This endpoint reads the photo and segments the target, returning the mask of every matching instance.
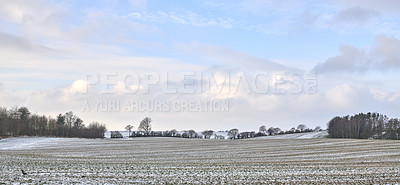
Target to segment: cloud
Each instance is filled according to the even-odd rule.
[[[358,95],[354,89],[350,86],[346,84],[345,85],[337,86],[333,88],[326,91],[326,98],[334,105],[339,107],[340,108],[349,108],[356,105],[355,103],[358,96]]]
[[[388,37],[384,35],[379,35],[375,37],[374,44],[368,49],[364,49],[356,48],[352,46],[346,45],[340,46],[341,54],[337,56],[330,58],[324,62],[317,64],[314,68],[314,70],[320,73],[332,73],[336,72],[343,73],[347,73],[373,71],[385,71],[393,69],[396,69],[400,67],[400,40],[393,38]]]
[[[289,0],[284,2],[277,0],[242,0],[241,2],[237,4],[238,8],[248,13],[250,12],[254,13],[258,15],[263,15],[270,14],[281,15],[282,13],[286,14],[289,13],[293,13],[293,11],[297,11],[303,9],[306,4],[307,3],[305,3],[301,1]]]
[[[8,1],[2,2],[2,6],[0,8],[0,15],[7,20],[23,24],[40,24],[55,23],[59,21],[59,19],[66,15],[68,11],[62,3],[54,3],[50,1],[38,0],[34,0],[27,2],[20,0],[15,0],[13,1]]]
[[[90,8],[79,10],[79,14],[72,9],[73,3],[64,4],[63,2],[58,2],[38,0],[34,0],[27,2],[17,0],[15,1],[8,1],[2,4],[0,8],[0,24],[2,27],[1,39],[7,41],[7,44],[13,47],[17,46],[21,49],[25,49],[34,47],[50,48],[61,51],[70,52],[82,51],[84,53],[90,50],[92,51],[104,47],[103,51],[97,51],[97,53],[103,53],[107,52],[111,53],[116,51],[121,52],[122,48],[115,43],[126,43],[138,48],[147,48],[154,47],[154,43],[148,42],[142,39],[144,35],[147,36],[159,33],[157,27],[144,24],[133,21],[125,15],[120,15],[112,11],[106,11],[103,9]],[[144,3],[144,1],[135,1],[138,5]]]
[[[337,15],[333,18],[337,21],[349,23],[354,24],[362,24],[367,22],[373,18],[378,16],[379,14],[376,12],[372,10],[360,8],[361,7],[352,7],[354,8],[350,8],[343,10],[337,14],[335,14]]]
[[[0,106],[5,107],[11,107],[15,105],[16,105],[20,106],[25,105],[26,102],[24,98],[20,98],[25,96],[23,95],[25,94],[16,93],[14,89],[14,92],[10,92],[5,85],[1,82],[0,83],[0,100],[1,104]]]
[[[376,89],[377,88],[372,88],[371,87],[370,92],[374,97],[376,99],[382,102],[393,102],[400,101],[400,91],[394,92],[390,92],[386,90]]]
[[[366,71],[369,67],[369,63],[370,61],[366,58],[365,53],[363,50],[347,45],[343,45],[340,49],[341,53],[340,55],[330,58],[325,62],[321,64],[317,64],[317,66],[313,69],[319,73],[332,72],[362,72]]]
[[[234,20],[231,18],[216,17],[210,16],[206,16],[200,15],[196,13],[188,11],[189,12],[175,12],[153,11],[143,11],[141,12],[133,12],[128,15],[130,17],[137,20],[153,22],[160,23],[168,23],[181,24],[202,27],[219,26],[228,29],[234,27]]]
[[[30,39],[3,32],[0,31],[0,44],[1,52],[8,51],[8,52],[11,50],[23,52],[36,52],[43,53],[50,52],[52,49],[46,46],[41,45],[33,43]]]
[[[374,96],[374,98],[380,101],[386,101],[389,95],[389,93],[385,91],[375,88],[371,88],[370,90],[369,88],[369,92]]]
[[[229,48],[222,46],[205,44],[193,43],[180,43],[175,45],[177,50],[182,53],[194,55],[201,58],[202,63],[209,64],[215,68],[224,68],[228,70],[236,70],[248,72],[252,72],[256,71],[261,72],[270,72],[268,73],[277,72],[300,72],[301,70],[289,67],[267,59],[255,57],[247,53],[233,50]]]
[[[237,24],[243,29],[269,35],[294,35],[300,33],[306,33],[318,31],[331,31],[341,33],[350,33],[354,34],[359,33],[361,28],[364,32],[383,33],[399,36],[398,27],[399,27],[398,16],[398,8],[399,3],[395,0],[391,1],[368,0],[366,1],[358,0],[354,1],[336,0],[325,2],[301,1],[287,1],[283,2],[272,0],[265,1],[263,0],[244,0],[239,3],[234,4],[230,6],[239,17],[234,17]],[[253,21],[261,17],[263,21],[250,22],[244,21],[240,17],[251,17]],[[221,7],[222,10],[228,11],[228,10]]]
[[[19,0],[14,1],[9,1],[3,2],[0,8],[0,25],[5,28],[1,30],[10,33],[14,33],[26,38],[32,39],[32,42],[39,40],[43,41],[40,43],[47,43],[42,40],[44,38],[60,38],[63,34],[63,25],[70,14],[68,6],[61,2],[57,2],[40,0],[34,0],[27,2]]]
[[[3,57],[1,64],[2,64],[2,68],[8,69],[6,73],[1,73],[0,76],[8,86],[14,84],[7,81],[18,81],[22,83],[17,85],[21,87],[35,82],[39,82],[42,84],[49,83],[49,81],[61,83],[65,85],[66,82],[83,78],[85,75],[93,73],[105,74],[110,75],[118,73],[132,74],[137,73],[147,73],[156,72],[160,73],[164,72],[177,73],[183,71],[198,72],[206,69],[207,67],[200,65],[186,63],[178,59],[157,57],[131,57],[107,55],[102,55],[96,56],[101,58],[87,58],[77,55],[70,59],[38,56],[32,57],[29,55],[23,55],[19,56],[14,53],[18,58],[13,57],[8,59]],[[68,53],[63,54],[59,54],[58,57],[68,57]]]
[[[382,69],[382,70],[386,70],[392,68],[399,68],[400,66],[400,40],[396,39],[397,38],[392,38],[382,35],[378,35],[375,39],[375,45],[372,51],[372,55],[376,55],[382,60],[378,63],[375,64],[377,65],[373,67],[378,67]]]
[[[137,9],[144,9],[146,8],[147,0],[129,0],[130,5],[131,3],[132,8]]]
[[[81,92],[86,81],[76,80],[69,86],[32,92],[23,103],[29,107],[31,111],[43,113],[54,116],[71,110],[83,119],[87,123],[95,120],[107,123],[108,128],[112,130],[117,130],[123,127],[125,123],[137,120],[134,124],[139,122],[144,116],[150,116],[156,121],[153,126],[155,130],[162,130],[175,128],[180,129],[194,129],[198,130],[211,129],[228,129],[232,127],[237,127],[242,130],[253,130],[253,127],[258,128],[263,121],[268,121],[272,124],[284,128],[291,126],[290,122],[280,120],[286,109],[295,109],[299,112],[303,112],[307,111],[315,105],[308,103],[314,98],[305,98],[303,96],[290,96],[288,100],[286,96],[280,96],[273,94],[266,94],[262,95],[252,94],[242,95],[238,97],[228,98],[229,109],[223,112],[215,111],[169,111],[165,112],[158,110],[124,111],[123,108],[127,102],[133,102],[140,101],[144,103],[167,102],[171,103],[178,102],[201,102],[220,101],[211,97],[206,98],[198,94],[166,94],[158,90],[154,93],[147,94],[143,93],[127,94],[120,93],[116,94],[107,94],[103,93],[100,86],[91,87],[87,94]],[[116,104],[122,108],[117,110],[112,107]],[[85,110],[86,103],[90,110]],[[303,97],[299,101],[298,97]],[[187,122],[188,118],[192,121]]]
[[[332,2],[344,8],[355,7],[360,7],[360,8],[373,10],[378,12],[381,13],[387,14],[388,13],[394,13],[398,14],[400,9],[400,2],[396,0],[354,0],[350,1],[346,0],[333,0]]]
[[[145,24],[140,23],[130,20],[128,17],[112,13],[104,12],[100,10],[93,10],[87,12],[86,16],[82,19],[82,23],[78,25],[72,25],[70,30],[65,33],[66,38],[72,39],[75,41],[89,43],[103,43],[107,44],[122,43],[132,43],[137,44],[136,40],[139,40],[139,36],[144,35],[151,35],[156,33],[159,31],[156,27]]]

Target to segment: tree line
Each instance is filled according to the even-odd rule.
[[[370,112],[366,113],[360,113],[353,116],[346,115],[341,117],[337,116],[330,120],[328,124],[328,132],[330,137],[335,138],[342,138],[365,139],[371,138],[378,139],[389,139],[398,140],[400,133],[400,122],[398,118],[389,118],[385,115],[378,113],[373,113]]]
[[[86,126],[81,118],[80,118],[71,111],[67,112],[64,114],[59,114],[55,119],[50,116],[40,115],[31,113],[28,108],[24,107],[19,107],[15,106],[15,107],[9,109],[0,107],[0,136],[44,136],[67,137],[96,138],[104,138],[104,134],[106,131],[106,126],[97,122],[93,122]]]
[[[217,139],[226,139],[224,135],[217,134],[223,132],[227,132],[227,139],[242,139],[256,137],[272,135],[276,135],[297,133],[319,131],[323,130],[319,126],[314,129],[309,128],[304,124],[299,124],[296,129],[295,126],[289,130],[285,131],[277,127],[271,127],[267,130],[265,124],[260,127],[258,132],[254,131],[249,131],[241,132],[236,128],[224,131],[218,131],[218,132],[211,130],[205,130],[201,132],[196,132],[194,129],[179,131],[175,129],[164,131],[152,131],[151,127],[152,118],[146,117],[140,122],[138,127],[138,131],[131,131],[135,127],[129,124],[124,129],[128,131],[128,137],[171,137],[194,138],[201,138],[208,139],[212,138]],[[123,136],[120,132],[116,131],[111,131],[111,138],[122,138]]]

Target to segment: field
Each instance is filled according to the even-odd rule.
[[[390,184],[400,182],[400,142],[387,140],[360,140],[315,138],[303,139],[265,137],[256,139],[236,140],[220,140],[164,138],[106,139],[28,138],[12,138],[0,140],[0,182],[7,184],[12,183],[55,184],[87,183],[98,184],[143,184],[188,183],[192,184],[227,183],[237,183],[258,184],[262,183],[321,184],[331,183],[340,184],[370,184],[377,183]],[[21,168],[25,171],[27,175],[22,175]]]

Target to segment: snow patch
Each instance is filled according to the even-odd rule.
[[[68,142],[72,140],[76,140],[76,138],[60,138],[40,137],[14,137],[16,138],[11,138],[1,139],[0,142],[0,150],[22,150],[36,148],[47,147],[57,145],[63,142]]]

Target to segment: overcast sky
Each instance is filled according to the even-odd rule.
[[[153,118],[153,130],[179,129],[194,129],[199,131],[207,129],[224,130],[235,128],[242,130],[258,130],[260,125],[279,127],[287,130],[303,122],[310,127],[320,126],[325,127],[327,122],[336,115],[344,115],[370,111],[383,113],[391,117],[400,117],[400,0],[355,0],[309,1],[247,0],[230,1],[184,0],[172,1],[138,0],[122,1],[102,0],[90,1],[0,0],[0,106],[9,108],[15,105],[26,106],[34,113],[54,116],[71,110],[83,119],[87,125],[91,120],[106,123],[109,130],[122,130],[129,123],[136,127],[145,116]],[[212,105],[206,109],[201,106]]]

